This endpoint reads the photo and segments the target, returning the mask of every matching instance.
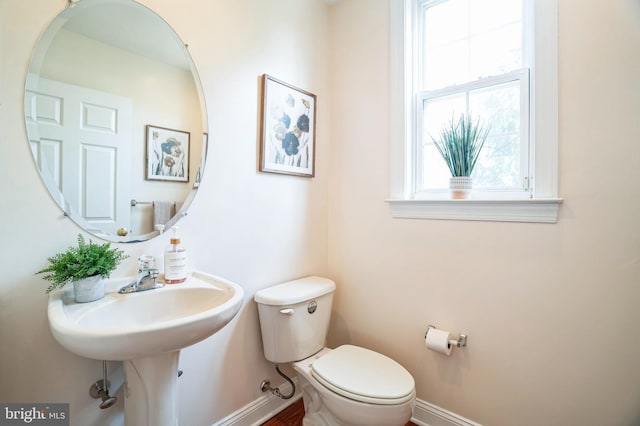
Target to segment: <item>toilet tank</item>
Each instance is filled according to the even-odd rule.
[[[255,294],[254,299],[257,303],[265,358],[273,363],[287,363],[301,360],[310,356],[321,350],[325,345],[330,319],[335,283],[330,279],[312,276],[280,284],[260,290]]]

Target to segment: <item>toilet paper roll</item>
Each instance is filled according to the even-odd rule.
[[[452,350],[452,347],[449,343],[450,338],[450,333],[446,331],[433,328],[431,328],[427,331],[425,339],[426,347],[432,350],[443,354],[449,356]]]

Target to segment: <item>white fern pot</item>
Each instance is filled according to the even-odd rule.
[[[98,300],[104,297],[105,291],[104,282],[99,274],[85,279],[73,282],[74,293],[75,301],[81,303]]]
[[[451,195],[453,199],[465,199],[469,198],[471,193],[472,187],[472,178],[465,176],[456,176],[450,178],[449,185],[451,191]]]

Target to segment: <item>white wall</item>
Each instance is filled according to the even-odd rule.
[[[383,200],[389,196],[389,3],[396,0],[350,0],[337,3],[331,10],[331,130],[332,134],[329,236],[329,269],[338,286],[331,340],[333,345],[349,341],[378,350],[402,362],[417,379],[417,397],[486,425],[628,425],[640,423],[640,340],[637,336],[640,319],[640,224],[640,128],[637,121],[640,114],[640,7],[636,1],[559,0],[559,100],[560,104],[559,167],[560,196],[564,198],[557,224],[534,224],[392,219]],[[428,324],[469,335],[468,347],[447,358],[425,349],[423,338]]]
[[[267,377],[275,384],[282,381],[263,357],[256,309],[251,297],[260,288],[306,274],[327,274],[328,121],[327,6],[318,0],[266,2],[262,0],[239,0],[202,1],[146,0],[141,2],[165,18],[185,41],[200,72],[208,108],[210,145],[208,166],[197,197],[185,219],[180,222],[183,242],[189,251],[191,266],[238,282],[246,292],[245,305],[236,319],[219,334],[182,352],[181,360],[180,397],[181,425],[210,425],[262,395],[258,384]],[[0,233],[5,242],[0,260],[0,402],[70,402],[72,426],[117,424],[123,397],[116,407],[101,411],[87,393],[90,385],[102,375],[101,363],[74,356],[58,345],[50,335],[46,315],[45,282],[33,273],[46,265],[46,258],[74,243],[79,229],[62,214],[50,198],[35,169],[26,140],[23,115],[24,82],[30,55],[41,31],[66,4],[66,0],[0,0],[0,147],[0,192],[1,196]],[[257,173],[258,77],[265,72],[318,95],[316,175],[315,179]],[[167,241],[161,238],[146,243],[120,246],[132,256],[116,273],[127,276],[135,271],[135,258],[142,253],[160,255]]]

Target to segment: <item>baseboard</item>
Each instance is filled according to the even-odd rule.
[[[285,400],[269,393],[246,405],[237,411],[213,424],[212,426],[256,426],[260,425],[268,420],[302,397],[299,387],[296,385],[296,393],[292,398]],[[481,426],[481,425],[449,411],[428,402],[417,399],[413,415],[411,421],[419,426]],[[286,395],[291,391],[291,386],[285,382],[279,385],[279,387],[282,393]],[[297,385],[297,380],[295,377],[293,381]]]
[[[474,422],[459,415],[417,398],[412,419],[412,422],[420,426],[482,426],[478,423]]]
[[[246,405],[237,411],[213,424],[212,426],[258,426],[265,422],[301,398],[302,394],[297,385],[297,378],[292,378],[296,386],[296,391],[293,397],[289,399],[282,399],[270,393],[267,393],[256,400]],[[277,386],[283,395],[288,395],[291,391],[291,385],[285,382]]]

